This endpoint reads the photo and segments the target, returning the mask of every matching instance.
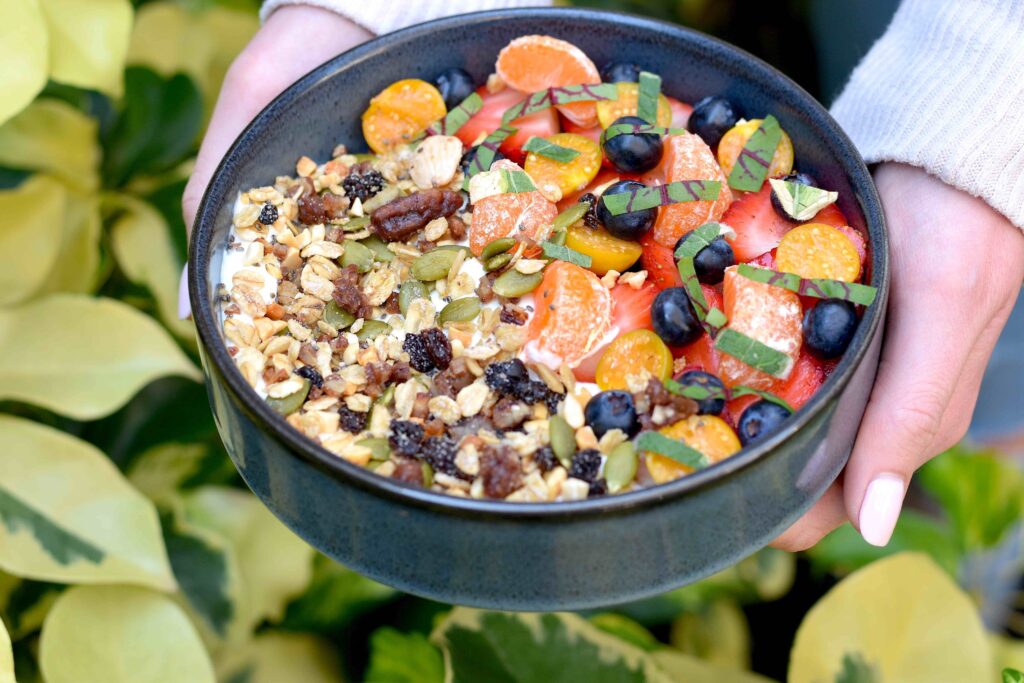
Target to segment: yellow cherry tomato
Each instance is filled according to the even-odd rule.
[[[724,135],[718,145],[717,156],[719,164],[725,176],[729,176],[744,146],[761,124],[762,119],[754,119],[738,123]],[[768,170],[768,177],[777,178],[788,174],[793,170],[794,156],[792,141],[786,132],[782,131],[781,139],[776,149]]]
[[[671,352],[657,334],[647,329],[639,329],[627,333],[615,339],[604,352],[599,360],[596,372],[596,382],[602,390],[619,389],[630,389],[630,375],[634,378],[632,385],[641,381],[644,385],[650,377],[663,381],[670,377],[673,369],[673,357]]]
[[[637,116],[639,86],[635,83],[621,82],[616,84],[618,95],[617,100],[603,100],[596,103],[599,122],[602,128],[607,128],[617,119],[624,116]],[[656,120],[657,125],[667,127],[671,125],[672,119],[672,111],[668,100],[663,94],[659,94],[657,115]]]
[[[716,463],[739,451],[741,447],[738,437],[731,427],[719,417],[710,415],[694,415],[659,430],[662,434],[682,442],[705,455],[711,463]],[[649,452],[645,452],[645,464],[653,480],[659,484],[674,480],[693,472],[692,468],[660,454]]]
[[[602,228],[588,228],[580,222],[567,229],[565,246],[592,257],[590,270],[602,276],[612,269],[623,273],[638,260],[642,253],[642,247],[639,243],[614,237]]]
[[[432,123],[445,116],[447,111],[443,98],[435,86],[418,79],[404,79],[391,84],[372,99],[368,108],[362,115],[363,134],[370,148],[376,153],[385,153],[395,147],[411,142]]]
[[[595,178],[601,167],[602,151],[598,144],[585,136],[569,133],[559,133],[545,138],[548,142],[577,151],[579,155],[569,162],[559,162],[534,152],[528,152],[523,168],[539,187],[545,184],[554,184],[558,186],[563,195],[582,190]]]
[[[776,265],[779,271],[793,273],[805,278],[821,278],[852,282],[859,277],[861,266],[859,254],[851,240],[843,233],[831,225],[811,223],[799,226],[786,233],[781,240],[776,253]]]

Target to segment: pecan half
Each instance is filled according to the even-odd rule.
[[[440,217],[450,217],[462,205],[462,197],[458,192],[436,189],[429,189],[395,199],[374,211],[371,217],[374,232],[385,241],[394,241],[405,240],[425,227],[430,221]]]

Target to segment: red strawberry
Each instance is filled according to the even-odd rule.
[[[508,87],[494,94],[488,93],[484,86],[476,90],[483,99],[482,109],[465,123],[456,134],[467,146],[474,144],[483,136],[490,134],[502,125],[502,116],[507,109],[517,104],[527,96]],[[518,129],[516,133],[505,141],[500,148],[501,152],[520,165],[526,157],[521,148],[531,136],[546,137],[559,132],[558,116],[555,109],[550,108],[515,121],[511,124]]]
[[[738,233],[732,243],[732,247],[738,262],[747,262],[768,252],[776,247],[784,234],[794,227],[794,224],[778,215],[772,206],[770,199],[771,187],[766,183],[759,192],[745,194],[734,201],[722,217],[721,221],[732,227]]]

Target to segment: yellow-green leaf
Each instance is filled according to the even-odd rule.
[[[98,122],[67,103],[55,99],[41,98],[0,127],[0,164],[18,169],[41,171],[54,176],[70,187],[85,193],[95,192],[99,182],[98,172],[101,153],[97,138]]]
[[[290,681],[306,683],[343,683],[335,647],[328,641],[311,635],[271,631],[261,634],[242,646],[225,650],[215,665],[220,681],[244,680],[248,683],[282,683]]]
[[[114,254],[122,270],[129,279],[148,288],[156,299],[161,321],[178,336],[194,341],[194,328],[191,322],[178,319],[177,308],[179,281],[182,265],[179,261],[162,215],[148,203],[126,195],[116,195],[110,202],[124,210],[111,228],[111,243]]]
[[[711,602],[701,608],[686,612],[679,616],[672,626],[670,639],[673,646],[680,650],[721,666],[737,669],[746,669],[750,667],[750,631],[745,614],[735,602],[723,599]]]
[[[116,97],[121,95],[123,88],[123,70],[131,33],[132,9],[130,0],[40,0],[49,33],[49,64],[51,78],[60,82],[84,88],[98,90]]]
[[[0,311],[0,398],[28,402],[80,420],[96,419],[117,410],[143,386],[158,377],[180,375],[200,381],[201,373],[154,320],[126,305],[113,300],[61,294],[51,296],[16,308]]]
[[[771,679],[749,672],[725,667],[710,663],[689,655],[669,650],[664,650],[652,653],[652,657],[658,666],[669,676],[670,680],[680,683],[773,683]]]
[[[287,604],[308,586],[312,577],[313,549],[289,530],[251,493],[225,487],[205,486],[188,495],[184,501],[186,518],[195,525],[216,531],[229,541],[233,548],[241,574],[242,596],[239,619],[251,629],[264,620],[279,622]]]
[[[198,443],[190,444],[168,442],[155,445],[132,460],[131,467],[127,473],[129,481],[141,492],[155,502],[162,503],[173,501],[182,482],[198,472],[209,449],[207,445]]]
[[[904,683],[952,683],[995,680],[991,648],[976,608],[970,599],[933,560],[919,553],[901,553],[875,562],[845,578],[811,609],[798,630],[791,656],[788,682],[793,683],[817,683],[834,680],[843,667],[843,660],[858,661],[876,671],[880,680]]]
[[[0,305],[11,305],[27,300],[43,286],[58,257],[67,202],[67,192],[59,182],[43,176],[33,176],[12,190],[0,191],[0,252],[6,255],[4,267],[0,269]]]
[[[214,683],[215,679],[211,662],[197,633],[180,607],[167,597],[145,589],[121,586],[73,587],[57,600],[43,626],[39,656],[40,666],[47,683]]]
[[[3,0],[0,4],[0,44],[3,48],[3,58],[0,63],[0,123],[4,122],[28,105],[43,88],[47,80],[49,43],[47,29],[44,16],[37,0]]]
[[[0,621],[0,683],[15,683],[13,654],[12,651],[10,638],[2,621]]]
[[[66,209],[62,224],[62,237],[56,261],[37,295],[49,293],[93,293],[97,287],[100,261],[100,241],[102,226],[98,197],[94,195],[85,195],[72,191],[68,191]]]
[[[171,591],[175,585],[163,543],[157,513],[151,502],[131,487],[112,462],[92,445],[55,429],[25,419],[0,415],[0,432],[3,436],[3,475],[0,482],[0,568],[19,577],[66,583],[131,583]]]

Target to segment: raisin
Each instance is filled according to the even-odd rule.
[[[357,198],[364,202],[382,190],[385,184],[385,180],[381,173],[372,169],[365,169],[357,165],[342,181],[342,185],[345,195],[353,201]]]
[[[427,348],[427,345],[421,334],[410,333],[406,335],[403,345],[403,350],[409,354],[411,367],[417,371],[423,373],[429,373],[436,369],[432,358]]]
[[[460,193],[448,190],[441,190],[435,188],[418,192],[395,199],[374,211],[371,217],[374,232],[384,241],[398,241],[405,240],[422,229],[431,221],[440,217],[450,217],[462,205],[462,197]]]
[[[465,357],[453,358],[450,367],[434,376],[434,387],[436,395],[445,395],[454,399],[460,390],[473,383],[475,376],[470,370]]]
[[[438,328],[431,328],[422,332],[420,336],[425,349],[436,368],[443,370],[448,368],[452,359],[452,348],[449,340],[442,330]]]
[[[520,487],[522,479],[519,456],[513,449],[507,446],[499,446],[490,445],[485,448],[480,459],[480,475],[482,479],[485,495],[492,498],[504,498]]]
[[[368,415],[367,413],[352,410],[343,404],[339,409],[340,420],[339,425],[342,430],[350,433],[357,434],[363,431],[366,427]]]
[[[606,495],[608,491],[606,480],[602,478],[590,484],[588,492],[588,497],[597,497]]]
[[[569,471],[569,477],[577,478],[590,483],[594,483],[598,478],[600,470],[602,459],[600,451],[596,449],[585,449],[577,452],[572,460]]]
[[[541,472],[547,472],[553,469],[559,464],[550,446],[544,446],[536,451],[533,456],[534,460]]]
[[[268,202],[263,205],[258,221],[264,225],[270,225],[276,222],[279,214],[277,208],[269,202]]]
[[[417,423],[411,421],[393,420],[390,426],[389,444],[394,452],[408,456],[416,456],[420,450],[424,435],[423,427]]]
[[[423,458],[435,471],[466,480],[472,480],[455,465],[455,459],[458,449],[457,443],[451,438],[440,436],[428,438],[424,441],[421,453]]]
[[[510,430],[520,426],[531,414],[532,410],[525,404],[509,397],[502,397],[493,407],[491,415],[491,419],[497,429],[504,431]]]
[[[322,198],[316,193],[305,194],[299,198],[297,203],[298,211],[298,219],[300,223],[307,225],[313,225],[326,223],[327,215]]]
[[[308,365],[298,368],[294,373],[310,381],[311,385],[320,389],[323,385],[323,378],[319,372],[314,368]]]
[[[552,397],[556,397],[555,404],[557,407],[557,400],[561,400],[561,396],[550,390],[544,382],[537,380],[522,381],[513,387],[512,394],[527,404],[531,405],[542,402],[550,406],[550,401]]]
[[[392,475],[393,478],[406,483],[422,486],[424,482],[423,477],[423,469],[420,462],[416,460],[408,458],[395,458],[396,465],[395,470]]]
[[[579,198],[578,203],[587,203],[589,207],[583,217],[583,221],[586,226],[595,229],[601,227],[600,219],[598,218],[596,210],[597,203],[597,199],[595,195],[591,193],[586,193]]]
[[[525,364],[520,359],[512,359],[507,361],[501,361],[492,363],[486,367],[484,376],[486,385],[496,392],[506,395],[515,395],[516,387],[522,383],[528,382],[529,378]]]
[[[454,240],[462,240],[467,235],[467,227],[464,221],[457,215],[453,215],[448,218],[448,225],[451,236]]]
[[[500,313],[500,322],[507,323],[520,326],[526,323],[528,316],[526,310],[516,305],[507,303],[502,306]]]

